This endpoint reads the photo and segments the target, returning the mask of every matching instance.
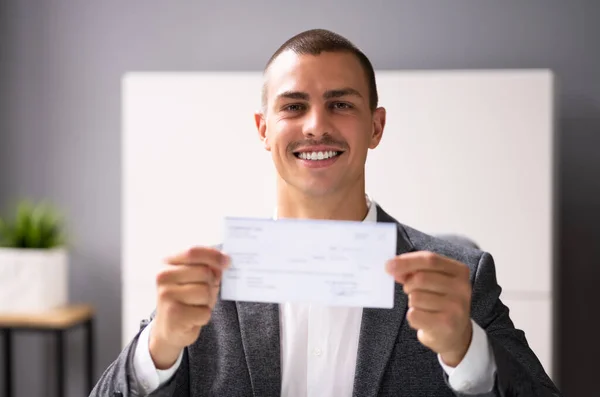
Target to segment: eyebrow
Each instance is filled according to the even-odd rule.
[[[284,98],[291,99],[309,100],[309,96],[307,93],[298,91],[285,91],[277,96],[278,99]]]
[[[352,88],[346,87],[348,88],[337,89],[326,91],[324,95],[323,96],[324,99],[329,99],[342,97],[347,96],[356,96],[362,98],[362,95],[356,90]]]
[[[338,98],[346,96],[356,96],[362,98],[362,95],[356,90],[352,88],[346,87],[347,88],[335,89],[326,91],[323,95],[323,98],[326,99]],[[304,100],[308,101],[310,97],[308,93],[303,92],[299,91],[284,91],[276,97],[279,99],[283,98]]]

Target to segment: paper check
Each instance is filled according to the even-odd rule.
[[[232,257],[231,267],[222,274],[221,299],[226,300],[281,303],[286,302],[296,302],[315,303],[333,306],[355,306],[375,308],[393,308],[394,280],[385,270],[385,262],[396,255],[397,228],[395,224],[388,223],[282,219],[278,220],[265,219],[226,218],[223,251]]]

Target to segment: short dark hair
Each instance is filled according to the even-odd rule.
[[[374,69],[370,61],[365,54],[347,39],[340,35],[331,31],[323,29],[312,29],[300,33],[289,39],[278,48],[268,61],[264,69],[264,74],[266,75],[270,66],[279,55],[284,52],[290,50],[299,55],[318,55],[324,52],[346,52],[355,56],[359,61],[365,73],[369,89],[369,104],[371,111],[376,110],[378,103],[378,96]],[[267,101],[266,80],[262,89],[262,101],[263,109],[265,109]]]

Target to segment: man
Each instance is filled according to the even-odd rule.
[[[277,217],[290,218],[376,221],[397,223],[397,256],[380,265],[396,280],[394,309],[367,309],[298,304],[273,304],[221,301],[218,296],[220,278],[230,259],[216,248],[194,247],[166,259],[166,266],[157,276],[158,303],[155,314],[103,375],[90,395],[95,396],[326,396],[559,396],[557,390],[528,346],[524,334],[514,328],[507,309],[499,299],[501,288],[497,285],[493,258],[486,252],[434,238],[395,221],[365,193],[365,164],[368,150],[377,148],[385,128],[386,112],[378,103],[373,67],[367,57],[343,37],[325,30],[313,30],[300,33],[283,44],[265,67],[262,110],[254,116],[259,136],[272,157],[277,171]]]

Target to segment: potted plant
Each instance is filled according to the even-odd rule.
[[[15,213],[10,217],[0,218],[0,313],[33,312],[40,312],[67,304],[68,298],[68,260],[63,220],[58,211],[45,202],[35,203],[29,200],[22,200],[17,203]]]

